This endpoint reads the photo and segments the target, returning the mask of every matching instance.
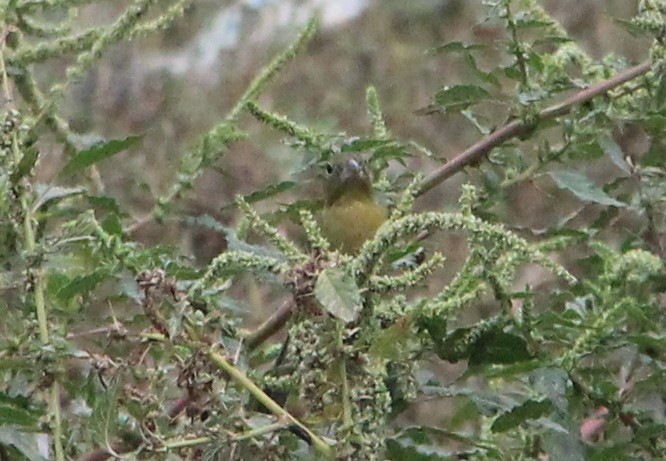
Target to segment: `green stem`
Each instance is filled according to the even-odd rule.
[[[33,290],[36,314],[38,322],[40,339],[41,343],[46,345],[50,342],[45,301],[45,286],[44,279],[41,269],[33,270]],[[23,219],[23,243],[27,254],[34,254],[36,250],[36,243],[35,230],[33,226],[33,220],[32,207],[28,197],[29,183],[25,177],[21,180],[20,195],[20,202]],[[54,449],[57,461],[65,461],[64,450],[62,444],[62,428],[60,408],[60,399],[57,378],[51,386],[50,404],[54,425],[53,431],[54,443]],[[0,73],[3,83],[4,96],[7,101],[13,101],[9,88],[8,77],[5,64],[4,54],[0,48]],[[12,148],[13,160],[17,166],[20,162],[23,155],[19,146],[18,134],[15,130],[12,134]]]
[[[266,434],[268,434],[282,430],[288,427],[283,423],[275,423],[262,427],[256,428],[228,438],[227,441],[232,442],[238,442],[254,438]],[[164,450],[171,450],[205,444],[211,443],[215,441],[215,439],[211,437],[197,437],[199,438],[177,440],[170,442],[166,442],[163,446]]]
[[[345,427],[349,427],[353,424],[351,406],[351,402],[349,386],[346,367],[346,361],[344,356],[342,353],[339,359],[339,371],[342,388],[342,392],[343,422]],[[337,343],[340,353],[343,349],[343,344],[342,335],[344,328],[343,322],[337,322]]]
[[[219,353],[211,351],[208,355],[210,360],[217,365],[235,381],[250,392],[254,398],[276,416],[283,418],[291,424],[295,425],[305,433],[306,433],[315,449],[327,459],[331,459],[334,454],[332,448],[325,442],[272,399],[241,371],[229,362]]]

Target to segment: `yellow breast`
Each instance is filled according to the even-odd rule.
[[[357,252],[365,241],[373,237],[376,231],[387,218],[388,213],[386,208],[374,202],[371,197],[363,198],[354,197],[340,200],[324,209],[321,215],[321,225],[324,235],[335,249],[347,254],[353,254]]]

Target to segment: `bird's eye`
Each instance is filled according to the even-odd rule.
[[[327,163],[325,166],[325,170],[328,175],[329,173],[329,175],[333,173],[333,165],[331,163]]]

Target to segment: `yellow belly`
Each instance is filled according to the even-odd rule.
[[[376,231],[388,217],[387,209],[370,199],[364,200],[355,199],[351,200],[343,200],[324,209],[321,215],[321,225],[324,235],[333,246],[333,248],[347,254],[353,254],[357,252],[365,241],[373,237]]]

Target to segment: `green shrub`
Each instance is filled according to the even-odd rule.
[[[1,308],[0,459],[44,459],[37,441],[48,440],[50,458],[100,460],[113,456],[200,459],[568,459],[663,459],[665,342],[664,286],[666,63],[664,52],[666,3],[643,0],[635,17],[622,26],[652,40],[649,60],[634,67],[615,55],[593,60],[536,1],[485,1],[487,21],[498,25],[503,40],[492,49],[498,63],[489,69],[478,63],[485,46],[454,41],[433,49],[431,59],[453,54],[469,77],[465,83],[441,88],[419,114],[459,115],[478,129],[478,142],[447,162],[415,141],[394,136],[380,107],[380,91],[371,86],[365,94],[370,130],[358,136],[327,132],[315,123],[300,123],[266,108],[259,99],[289,64],[296,67],[317,30],[312,20],[293,44],[260,71],[228,113],[182,156],[176,174],[145,216],[136,219],[119,198],[107,193],[98,165],[142,144],[141,135],[92,142],[71,129],[61,107],[63,96],[114,45],[172,28],[194,1],[136,1],[126,7],[113,24],[72,33],[75,16],[88,1],[9,0],[0,7],[4,19],[0,60],[3,94],[0,194]],[[278,201],[279,194],[296,193],[303,178],[297,175],[235,198],[239,222],[231,227],[205,214],[185,214],[178,206],[203,173],[213,170],[233,145],[251,142],[249,114],[261,123],[261,130],[283,134],[304,170],[315,170],[333,158],[361,152],[368,158],[378,194],[390,203],[391,217],[355,256],[332,252],[317,223],[318,200]],[[224,235],[225,249],[202,268],[173,246],[140,244],[134,232],[148,222],[189,221]],[[556,200],[576,206],[543,229],[524,226],[505,212],[512,189],[531,182],[550,189]],[[416,201],[465,168],[471,175],[454,210],[421,211]],[[627,157],[613,134],[619,126],[641,129],[649,145],[641,156]],[[48,184],[36,179],[34,167],[46,154],[48,146],[60,146],[64,159]],[[465,240],[464,263],[453,269],[437,239],[443,230]],[[259,292],[267,303],[263,324],[245,327],[243,307]],[[44,82],[45,62],[74,55],[61,81]],[[424,175],[410,170],[414,159],[433,159],[440,164]],[[427,401],[441,414],[434,423],[413,410]],[[616,168],[602,180],[590,170],[600,158]],[[296,223],[302,236],[285,237],[284,223]],[[280,345],[266,340],[284,330],[288,338]],[[449,363],[458,363],[455,376],[441,372]],[[478,305],[486,306],[484,315],[469,314]]]

